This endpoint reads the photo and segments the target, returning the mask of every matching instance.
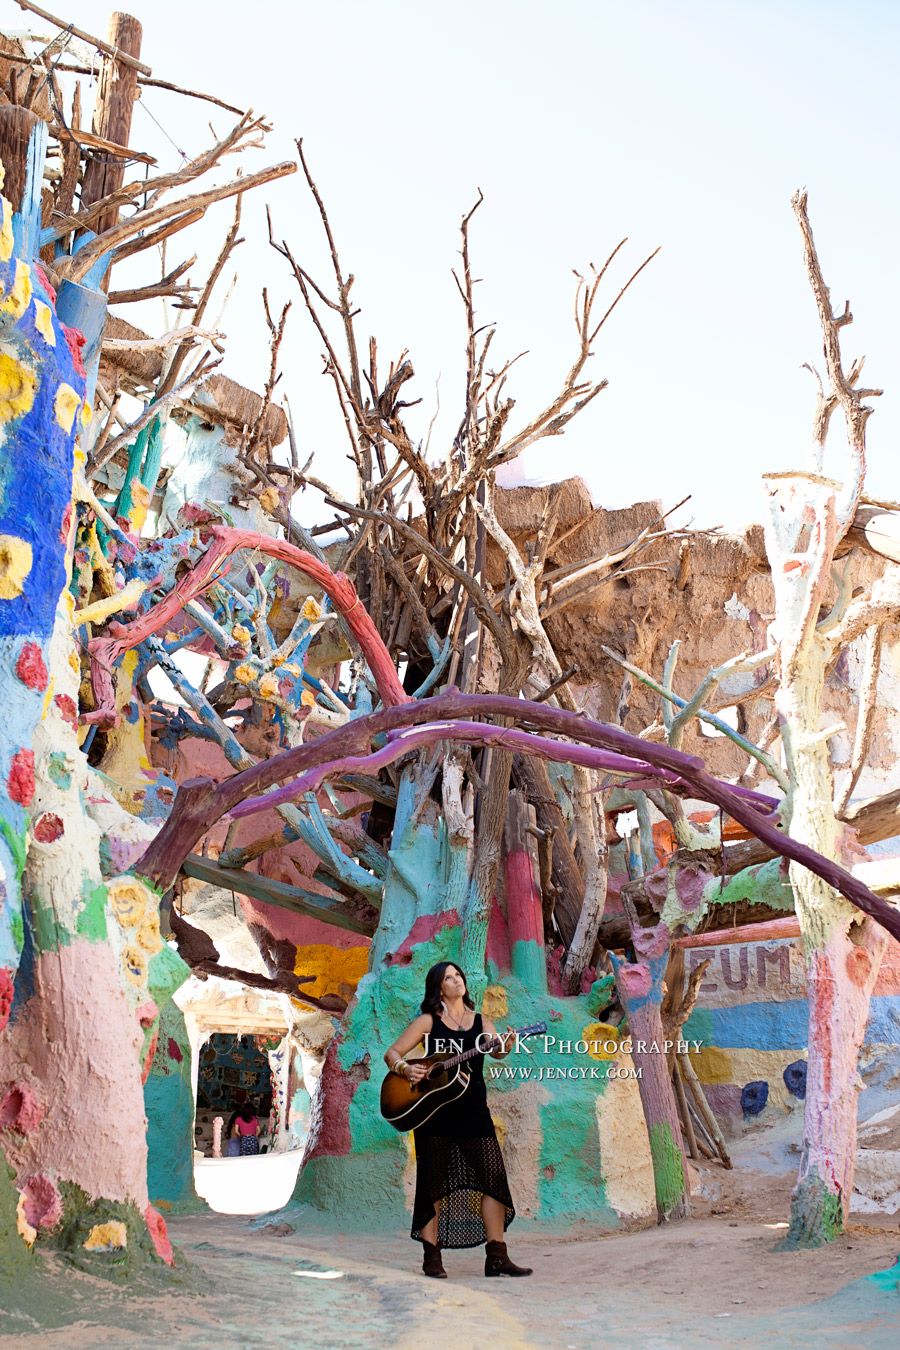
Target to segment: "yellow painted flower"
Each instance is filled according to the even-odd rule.
[[[145,984],[147,977],[147,957],[145,952],[139,947],[132,945],[124,950],[122,956],[123,967],[126,975],[132,983],[139,986]]]
[[[244,663],[236,667],[234,674],[235,679],[240,683],[247,685],[255,681],[258,673],[255,667],[248,664]]]
[[[23,583],[31,571],[33,558],[32,546],[29,542],[12,535],[0,535],[0,599],[13,599],[22,594],[24,588]]]
[[[52,312],[49,306],[38,298],[34,300],[35,317],[35,325],[38,331],[47,343],[53,347],[57,344],[52,322]]]
[[[307,707],[314,707],[316,702],[314,694],[308,690],[304,690],[301,696],[301,705]]]
[[[29,412],[33,405],[37,382],[34,372],[6,352],[0,352],[0,422],[7,422],[23,416]]]
[[[262,697],[266,699],[270,699],[277,695],[279,691],[278,680],[277,675],[270,673],[262,677],[259,683],[259,692]]]
[[[301,610],[301,616],[309,622],[314,622],[320,618],[323,612],[321,607],[313,596],[307,598]]]
[[[243,645],[249,644],[251,638],[251,634],[248,628],[243,625],[237,623],[232,626],[232,635],[235,640]]]
[[[94,1225],[83,1245],[84,1249],[90,1251],[108,1251],[125,1249],[127,1245],[127,1232],[125,1222],[112,1220],[101,1224]]]
[[[27,309],[32,297],[31,270],[28,265],[17,259],[15,265],[15,278],[12,288],[0,305],[0,311],[14,319],[20,319]]]
[[[136,880],[123,879],[111,882],[108,888],[108,896],[113,913],[122,927],[136,927],[144,920],[147,910],[147,902],[148,894],[144,886]]]
[[[82,405],[82,399],[75,389],[63,381],[57,389],[54,401],[54,413],[57,423],[67,434],[71,432],[76,416]]]
[[[137,942],[152,955],[162,948],[163,943],[160,931],[160,923],[158,914],[153,911],[147,914],[137,933]]]

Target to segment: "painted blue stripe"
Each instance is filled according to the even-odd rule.
[[[695,1035],[703,1037],[706,1043],[723,1048],[750,1048],[764,1050],[805,1049],[808,1043],[808,1004],[805,999],[780,1002],[753,1003],[714,1009],[697,1009],[694,1014],[703,1013],[705,1025],[701,1028],[698,1020]],[[900,1044],[900,996],[887,995],[872,998],[865,1037],[867,1043]],[[710,1036],[706,1019],[711,1013],[713,1030]],[[686,1026],[685,1035],[692,1035],[690,1021]]]
[[[711,1010],[713,1019],[712,1043],[722,1048],[752,1048],[762,1050],[804,1049],[807,1045],[809,1016],[807,1000],[792,1000],[784,1002],[753,1003]]]

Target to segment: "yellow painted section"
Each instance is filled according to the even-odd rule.
[[[94,1225],[83,1245],[84,1249],[90,1251],[108,1251],[125,1249],[127,1245],[127,1230],[124,1222],[112,1220],[98,1225]]]
[[[56,337],[52,321],[52,311],[48,305],[39,299],[35,299],[34,303],[35,315],[35,324],[38,331],[47,343],[52,346],[56,346]]]
[[[595,1100],[599,1145],[607,1203],[623,1218],[648,1218],[656,1214],[653,1162],[637,1078],[627,1076],[610,1078]],[[632,1056],[623,1052],[613,1058],[618,1069],[633,1070]]]
[[[139,947],[133,945],[126,948],[122,954],[122,963],[126,977],[135,985],[140,987],[146,985],[147,975],[147,953]]]
[[[32,569],[33,555],[31,544],[13,535],[0,535],[0,599],[13,599],[23,594],[24,582]]]
[[[26,1197],[24,1192],[20,1192],[16,1210],[17,1220],[17,1232],[30,1248],[37,1238],[37,1230],[30,1224],[25,1215],[24,1206],[25,1208]]]
[[[306,599],[301,609],[301,616],[309,622],[314,622],[322,616],[323,610],[313,596],[311,596]]]
[[[482,1013],[492,1019],[505,1017],[508,1013],[507,990],[500,984],[489,986],[486,990],[482,1005]]]
[[[158,913],[154,911],[148,913],[137,932],[137,942],[152,955],[161,950],[163,944]]]
[[[82,405],[82,399],[75,389],[63,382],[58,387],[54,402],[54,412],[57,423],[67,434],[71,432],[76,416]]]
[[[246,626],[236,623],[232,626],[232,635],[237,643],[244,645],[249,644],[251,637],[250,631]]]
[[[0,202],[0,262],[8,262],[12,255],[14,246],[14,239],[12,223],[13,215],[12,207],[6,199],[2,198]]]
[[[27,414],[33,406],[37,382],[35,374],[26,366],[7,353],[0,351],[0,422],[10,422]]]
[[[274,697],[278,694],[278,677],[271,673],[266,675],[260,680],[258,688],[260,696],[265,699],[270,699]]]
[[[728,1051],[716,1047],[709,1046],[691,1054],[691,1062],[700,1082],[706,1084],[727,1084],[733,1082],[733,1077],[731,1060]]]
[[[45,718],[50,707],[55,687],[55,677],[51,675],[48,682],[48,686],[45,692],[41,715],[41,721]]]
[[[146,583],[139,578],[133,578],[122,590],[86,606],[73,614],[73,626],[77,627],[87,623],[97,623],[106,620],[109,616],[135,604],[146,588]]]
[[[31,270],[28,264],[16,258],[15,267],[15,277],[13,285],[10,291],[0,304],[0,313],[10,316],[14,320],[18,320],[25,313],[32,298]]]
[[[610,1061],[616,1059],[618,1054],[619,1030],[615,1025],[599,1022],[595,1022],[585,1026],[582,1032],[582,1038],[587,1041],[589,1046],[588,1053],[591,1058],[598,1061]],[[609,1050],[605,1048],[606,1044],[615,1042],[616,1049]]]
[[[314,975],[316,980],[302,985],[302,992],[320,998],[328,992],[342,997],[350,997],[368,968],[369,949],[364,945],[343,950],[324,944],[298,947],[294,970],[295,974],[305,976]]]
[[[234,673],[235,679],[242,684],[247,684],[251,683],[256,679],[257,673],[256,669],[245,663],[236,667]]]
[[[150,493],[146,486],[139,481],[133,481],[131,485],[132,504],[127,515],[132,533],[139,535],[145,522],[150,501]]]

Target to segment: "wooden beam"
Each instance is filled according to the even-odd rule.
[[[269,904],[369,937],[374,936],[378,916],[373,908],[371,918],[364,916],[351,905],[247,871],[222,867],[214,860],[191,853],[181,866],[186,875],[227,890],[232,890]]]
[[[72,24],[60,19],[28,0],[15,0],[21,9],[35,14],[49,22],[62,31],[70,33],[108,56],[116,56],[119,61],[134,70],[146,76],[152,76],[152,69],[138,61],[135,54],[127,50],[120,50],[115,46],[84,31]],[[131,17],[113,15],[111,19]]]
[[[134,59],[140,54],[142,29],[138,20],[128,14],[115,12],[110,17],[107,35],[115,56],[108,54],[103,64],[93,122],[93,135],[118,147],[127,147],[129,143],[133,107],[137,93],[137,70],[122,59],[126,54]],[[81,193],[81,204],[86,207],[120,188],[124,182],[125,164],[120,148],[115,153],[95,154],[86,166]],[[114,208],[100,217],[96,225],[96,232],[99,236],[118,222],[118,209]]]
[[[69,136],[81,146],[96,150],[102,151],[111,156],[152,165],[158,163],[155,158],[144,152],[135,151],[88,131],[75,128],[64,128],[55,123],[50,123],[49,132],[61,140]]]
[[[737,927],[728,927],[712,931],[691,935],[673,940],[673,946],[680,948],[701,948],[739,943],[770,941],[796,937],[800,935],[799,919],[793,914],[783,918]]]

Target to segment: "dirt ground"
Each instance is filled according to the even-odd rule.
[[[682,1224],[613,1235],[583,1228],[550,1236],[517,1219],[507,1235],[513,1258],[535,1268],[530,1279],[483,1279],[483,1248],[445,1253],[448,1281],[428,1281],[419,1272],[420,1250],[401,1232],[378,1234],[330,1230],[299,1209],[287,1224],[209,1214],[171,1221],[170,1232],[191,1266],[182,1287],[126,1290],[75,1270],[57,1271],[38,1306],[32,1301],[0,1313],[0,1345],[18,1350],[94,1350],[94,1346],[130,1350],[297,1346],[425,1350],[439,1340],[461,1350],[489,1345],[517,1350],[604,1350],[685,1350],[748,1346],[785,1350],[896,1350],[900,1342],[900,1270],[878,1282],[865,1278],[898,1262],[900,1235],[895,1217],[853,1224],[845,1236],[821,1250],[785,1254],[773,1251],[784,1231],[792,1174],[766,1175],[708,1164],[695,1176],[695,1218]]]

